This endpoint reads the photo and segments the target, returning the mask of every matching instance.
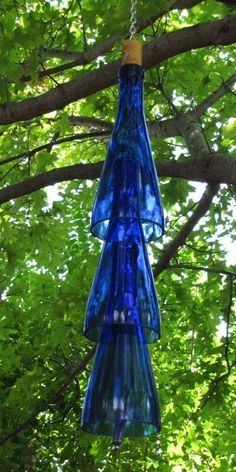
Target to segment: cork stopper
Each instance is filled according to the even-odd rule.
[[[137,40],[133,39],[129,39],[124,42],[123,48],[123,52],[122,65],[129,64],[143,65],[142,64],[142,43]]]

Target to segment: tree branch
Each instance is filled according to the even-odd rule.
[[[226,93],[229,92],[236,81],[236,73],[235,73],[221,84],[218,88],[214,91],[204,100],[195,108],[195,112],[199,118],[208,108],[209,108]]]
[[[169,119],[156,121],[148,123],[147,124],[150,137],[159,137],[166,138],[181,135],[177,126],[177,120],[172,118]],[[90,129],[95,128],[101,130],[108,130],[112,131],[115,123],[111,122],[97,118],[92,117],[78,116],[73,115],[68,117],[69,124],[73,126],[83,126]]]
[[[196,115],[192,110],[187,112],[178,114],[178,118],[177,125],[180,133],[184,139],[187,147],[191,156],[197,158],[201,156],[207,156],[212,152],[209,146],[203,130],[200,124]]]
[[[120,64],[120,60],[103,66],[99,68],[83,74],[78,77],[58,86],[39,96],[30,98],[17,102],[10,102],[0,106],[0,124],[7,124],[23,120],[28,120],[52,111],[60,109],[72,102],[109,87],[117,82],[117,75]],[[144,59],[143,64],[146,69],[150,68],[169,58],[187,51],[201,48],[209,46],[226,45],[233,43],[236,39],[236,15],[230,15],[221,20],[217,20],[209,23],[200,24],[163,35],[144,46]]]
[[[0,166],[1,166],[14,161],[32,157],[37,153],[44,150],[51,150],[53,146],[57,146],[66,143],[76,141],[80,141],[99,138],[110,137],[112,129],[112,124],[107,121],[98,119],[91,117],[75,117],[73,116],[68,120],[75,124],[82,125],[84,124],[85,127],[96,128],[100,128],[100,131],[98,131],[87,133],[81,133],[63,137],[63,138],[51,140],[50,142],[43,144],[32,149],[9,157],[4,159],[0,160]],[[175,129],[174,123],[172,119],[166,120],[155,125],[155,136],[158,128],[158,135],[164,137],[171,137]],[[149,126],[151,136],[154,135],[152,131],[152,125]]]
[[[187,125],[192,120],[196,121],[196,118],[201,116],[209,107],[225,94],[230,91],[236,80],[236,74],[233,74],[219,87],[215,90],[197,106],[192,112],[185,112],[181,113],[182,121],[185,121]],[[156,120],[147,124],[150,137],[161,137],[166,138],[184,134],[180,132],[179,114],[176,118],[171,118],[164,120]],[[101,130],[112,130],[114,126],[114,123],[94,117],[78,116],[72,115],[67,118],[71,126],[83,126],[89,129],[93,128]],[[207,148],[207,153],[209,153],[209,148],[203,143],[202,147]],[[200,131],[197,128],[197,133]],[[200,127],[200,129],[202,135],[202,130]],[[199,123],[197,122],[199,127]]]
[[[93,128],[101,130],[107,130],[112,131],[114,125],[115,124],[109,121],[97,118],[88,116],[80,116],[72,115],[68,117],[69,124],[72,126],[83,126],[89,129]]]
[[[198,271],[204,271],[209,273],[213,273],[236,277],[236,272],[233,272],[228,270],[217,268],[212,267],[196,266],[189,264],[184,263],[181,263],[177,264],[169,264],[167,267],[167,269],[175,269],[173,270],[184,269]]]
[[[206,188],[198,205],[183,227],[175,238],[168,244],[164,250],[164,253],[157,264],[154,266],[153,271],[154,277],[156,277],[163,271],[168,268],[169,262],[183,244],[190,234],[200,219],[202,218],[209,208],[212,202],[213,197],[215,196],[218,190],[219,186],[216,184],[208,184],[207,188]]]
[[[158,161],[155,166],[160,177],[172,177],[183,178],[189,180],[204,182],[209,181],[219,183],[236,184],[236,160],[231,158],[220,156],[219,155],[205,158],[190,159],[185,162],[169,161]],[[78,164],[61,168],[56,168],[47,172],[35,176],[18,183],[6,187],[0,190],[0,204],[19,197],[30,194],[38,190],[54,184],[65,181],[86,179],[90,180],[99,179],[103,163],[102,162],[91,164]]]
[[[89,63],[108,52],[117,42],[124,38],[128,37],[129,33],[129,29],[127,28],[120,31],[118,31],[113,35],[85,51],[79,53],[74,51],[64,51],[62,50],[49,48],[49,49],[41,47],[39,51],[39,54],[44,57],[55,58],[60,58],[63,60],[69,59],[71,62],[52,68],[44,70],[39,73],[39,78],[49,74],[53,74],[61,72],[76,67],[89,64]],[[154,22],[159,16],[152,17],[147,20],[142,19],[137,22],[137,31],[141,31],[148,26]],[[27,77],[22,77],[22,81],[27,81],[31,80],[31,76]],[[160,15],[161,16],[166,12],[162,12]]]
[[[65,392],[67,388],[76,376],[85,369],[88,364],[92,358],[95,352],[95,348],[91,349],[84,358],[68,376],[64,384],[60,387],[58,391],[52,395],[46,400],[37,408],[35,410],[28,418],[28,419],[23,422],[16,427],[13,431],[1,439],[0,440],[0,445],[2,445],[9,440],[15,437],[19,433],[23,430],[29,427],[34,425],[36,419],[39,414],[40,413],[47,410],[49,406],[57,401]]]
[[[85,65],[103,55],[107,52],[112,49],[115,44],[122,39],[128,37],[130,33],[128,27],[122,30],[117,32],[112,36],[99,43],[94,46],[83,52],[79,53],[75,51],[65,51],[58,49],[49,48],[45,48],[41,47],[39,50],[39,55],[43,57],[55,58],[59,58],[63,60],[68,60],[72,61],[70,68],[81,65]],[[138,33],[144,29],[156,21],[157,19],[162,17],[167,11],[171,11],[175,9],[189,9],[202,2],[204,0],[178,0],[166,10],[166,8],[157,14],[158,15],[153,16],[147,20],[141,19],[138,20],[136,25]],[[52,74],[53,69],[50,69]]]

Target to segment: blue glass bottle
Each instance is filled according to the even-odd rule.
[[[112,329],[114,325],[120,325],[120,330],[128,326],[130,331],[136,330],[137,326],[141,326],[145,329],[146,335],[145,342],[153,342],[160,338],[160,315],[151,268],[149,262],[146,247],[143,236],[142,227],[138,219],[121,219],[118,224],[117,220],[110,223],[106,241],[104,245],[88,301],[84,325],[84,333],[87,337],[96,342],[100,341],[103,327],[107,325],[107,330]]]
[[[139,328],[135,331],[129,332],[128,326],[126,332],[117,325],[111,329],[103,328],[101,342],[97,347],[94,363],[88,385],[83,410],[81,423],[84,430],[90,433],[114,437],[112,442],[118,446],[124,436],[145,436],[159,432],[161,427],[159,402],[152,371],[147,345],[145,341],[145,333]]]
[[[104,165],[92,214],[91,230],[93,234],[101,239],[106,239],[108,229],[109,221],[115,218],[113,211],[114,209],[113,204],[115,199],[116,179],[120,177],[117,173],[117,160],[122,159],[127,160],[127,165],[134,160],[137,162],[139,174],[137,193],[138,197],[139,217],[142,223],[144,237],[145,243],[161,237],[164,230],[164,219],[155,166],[153,161],[143,109],[143,85],[144,71],[141,66],[134,64],[127,64],[121,67],[119,77],[120,84],[119,105],[118,115],[109,145],[108,153]],[[137,182],[136,175],[134,175],[134,181],[131,187],[134,188]],[[126,187],[126,191],[130,190]]]
[[[113,437],[113,443],[119,446],[124,436],[145,436],[159,432],[161,427],[159,402],[152,371],[147,344],[154,341],[160,337],[160,317],[153,279],[145,243],[162,236],[164,229],[164,220],[157,178],[148,137],[143,110],[143,68],[135,63],[137,50],[141,48],[136,40],[127,40],[125,57],[132,61],[120,68],[120,97],[118,114],[99,185],[93,210],[91,229],[94,235],[105,241],[88,302],[84,326],[84,332],[87,337],[98,343],[93,366],[85,398],[81,422],[83,429],[88,432]]]

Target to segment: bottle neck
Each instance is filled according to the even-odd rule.
[[[143,88],[144,70],[141,66],[133,64],[128,64],[121,67],[119,74],[119,83],[120,87],[119,92],[119,111],[123,110],[138,111],[143,111]]]

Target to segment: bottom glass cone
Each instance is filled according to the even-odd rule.
[[[134,335],[134,330],[125,332],[123,327],[115,326],[111,329],[103,328],[101,343],[98,344],[93,367],[89,381],[83,408],[81,425],[86,432],[113,437],[113,443],[118,445],[121,441],[123,436],[145,436],[159,432],[161,427],[159,402],[154,380],[147,346],[144,339],[145,333],[139,327]]]

